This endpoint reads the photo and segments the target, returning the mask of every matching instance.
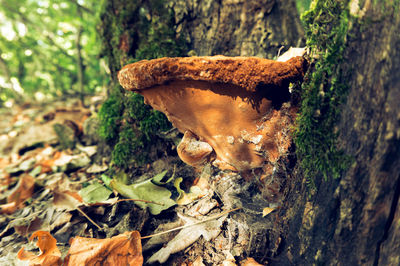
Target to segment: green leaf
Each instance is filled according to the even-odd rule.
[[[163,185],[169,182],[171,180],[169,180],[166,182],[161,182],[161,181],[164,177],[168,171],[169,170],[166,170],[156,175],[152,178],[153,183],[157,185]]]
[[[88,203],[94,203],[106,201],[112,193],[112,191],[111,191],[99,183],[97,182],[95,183],[90,185],[82,189],[81,189],[79,193],[83,200]]]
[[[101,177],[102,180],[106,186],[110,186],[110,182],[112,181],[112,178],[111,178],[105,174],[102,174]]]
[[[174,180],[174,186],[177,190],[179,194],[179,196],[177,200],[176,201],[178,205],[186,205],[200,198],[206,194],[200,187],[196,186],[192,186],[190,189],[189,193],[187,193],[183,190],[180,188],[180,184],[183,180],[184,179],[180,177]]]
[[[110,183],[110,187],[125,197],[132,199],[142,200],[149,201],[155,203],[151,203],[139,201],[135,201],[135,204],[144,209],[144,208],[149,207],[150,214],[156,215],[176,204],[176,202],[171,199],[172,194],[167,188],[157,185],[152,182],[160,180],[166,175],[166,170],[153,178],[137,184],[126,185],[114,178]]]

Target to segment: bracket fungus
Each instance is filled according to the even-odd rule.
[[[204,57],[165,58],[150,60],[145,60],[125,66],[118,74],[119,81],[126,90],[134,91],[144,96],[145,103],[164,113],[176,128],[184,134],[183,140],[178,147],[178,154],[183,161],[193,166],[198,167],[209,162],[223,170],[227,169],[242,172],[248,172],[254,169],[262,169],[266,172],[272,173],[275,164],[281,156],[286,155],[291,144],[290,127],[293,123],[297,109],[290,102],[289,83],[298,81],[302,79],[306,68],[306,60],[300,55],[283,62],[253,57],[238,57],[210,56]]]

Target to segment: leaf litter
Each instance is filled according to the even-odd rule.
[[[85,144],[86,136],[80,137],[84,133],[74,131],[73,146],[61,148],[60,134],[55,133],[53,125],[57,123],[80,130],[82,124],[90,115],[88,109],[71,106],[44,112],[36,107],[29,111],[30,116],[14,113],[15,119],[6,131],[0,130],[0,139],[4,140],[0,148],[0,190],[4,196],[0,197],[1,211],[5,214],[0,219],[0,244],[3,248],[0,252],[0,264],[14,265],[17,258],[28,260],[30,264],[57,265],[65,256],[64,265],[90,265],[95,262],[108,263],[115,265],[142,265],[145,256],[147,263],[166,263],[173,254],[184,251],[200,239],[210,242],[221,236],[229,211],[221,211],[222,207],[215,198],[215,193],[209,186],[209,177],[204,178],[204,173],[195,173],[175,158],[155,162],[141,170],[142,176],[137,175],[133,184],[125,182],[133,178],[125,173],[111,172],[109,155],[98,154],[98,147],[89,140],[90,146]],[[30,240],[38,239],[37,245],[42,252],[38,255],[21,248],[27,244],[25,237],[31,235]],[[151,237],[142,250],[141,241]],[[196,256],[197,263],[203,263],[202,257]],[[147,237],[140,237],[140,231],[146,232]],[[36,141],[29,136],[40,136]],[[226,254],[226,261],[233,259]],[[200,174],[200,179],[193,178]],[[176,213],[179,219],[174,220]],[[215,215],[208,215],[211,211]]]

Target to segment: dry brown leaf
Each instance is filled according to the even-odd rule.
[[[37,163],[36,166],[40,166],[42,167],[41,169],[41,173],[47,173],[52,171],[52,167],[54,164],[55,159],[46,159],[44,160],[43,160]]]
[[[152,263],[158,262],[162,264],[166,262],[171,254],[174,254],[185,249],[191,245],[195,242],[202,236],[206,241],[210,241],[216,237],[217,237],[221,230],[221,226],[226,218],[226,215],[216,220],[212,217],[213,219],[206,221],[207,220],[201,221],[197,220],[190,217],[186,217],[178,213],[178,215],[181,219],[185,221],[185,226],[173,239],[168,242],[168,244],[155,253],[148,259],[147,263],[151,264]]]
[[[138,266],[143,264],[142,248],[141,244],[140,233],[137,231],[131,231],[111,238],[103,239],[99,239],[79,237],[72,238],[70,241],[70,248],[63,264],[69,266],[76,265],[103,265],[124,266],[129,265],[134,266]]]
[[[60,209],[64,209],[69,211],[74,210],[79,206],[84,204],[82,199],[78,193],[77,192],[69,191],[53,191],[53,203],[56,208]]]
[[[13,179],[10,175],[9,173],[1,173],[0,171],[0,193],[1,193],[6,190],[8,186],[12,183]],[[5,168],[1,168],[1,166],[0,165],[0,169],[3,169]]]
[[[46,182],[46,188],[51,189],[49,190],[54,191],[61,192],[68,191],[79,192],[82,187],[81,183],[79,182],[71,182],[68,177],[64,174],[61,174],[56,177],[51,179]]]
[[[4,206],[1,206],[0,213],[3,213],[10,214],[14,212],[18,209],[23,207],[24,205],[25,200],[29,199],[32,196],[34,188],[35,183],[35,179],[31,176],[27,174],[26,174],[22,176],[21,176],[16,186],[12,191],[10,195],[7,198],[7,202],[9,203]],[[14,202],[15,206],[13,207],[12,208]]]
[[[204,265],[203,260],[201,256],[199,256],[193,261],[192,266],[205,266],[205,263]]]
[[[41,250],[41,254],[38,256],[31,252],[25,251],[23,247],[19,250],[17,257],[21,260],[29,260],[29,265],[53,266],[57,265],[61,265],[61,254],[56,244],[56,240],[49,232],[43,231],[35,231],[29,239],[31,241],[36,238],[39,238],[36,244],[39,248]]]
[[[264,265],[260,264],[253,259],[253,258],[250,257],[248,258],[239,265],[244,266],[262,266]]]
[[[23,225],[13,225],[15,232],[21,236],[26,237],[30,234],[35,232],[36,231],[40,231],[41,228],[43,223],[42,219],[41,219],[37,217],[31,221],[28,221],[27,224]]]
[[[273,208],[269,207],[267,207],[263,209],[263,213],[262,217],[264,217],[271,213],[272,212],[276,210],[276,207],[271,207]]]
[[[10,166],[10,162],[9,158],[0,158],[0,169],[5,169],[9,164]]]
[[[14,213],[17,209],[17,207],[16,202],[10,202],[12,203],[8,203],[0,205],[0,214],[10,214]]]

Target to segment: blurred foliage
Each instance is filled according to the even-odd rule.
[[[188,49],[183,37],[176,34],[174,16],[170,9],[165,6],[165,0],[146,0],[142,1],[132,0],[104,0],[100,17],[101,21],[98,26],[103,46],[101,55],[107,58],[113,82],[109,98],[102,107],[99,116],[101,123],[101,135],[114,146],[112,157],[114,164],[119,167],[126,168],[130,166],[141,165],[153,159],[150,154],[158,154],[150,151],[156,149],[167,149],[158,136],[160,132],[170,129],[171,125],[163,114],[144,104],[142,95],[131,92],[125,92],[118,84],[116,74],[124,65],[141,60],[157,58],[168,56],[185,56]],[[112,107],[116,104],[123,110],[119,117],[107,115],[109,112],[114,114],[117,107]]]
[[[298,10],[299,14],[301,14],[308,10],[310,7],[310,3],[311,5],[312,0],[296,0],[296,6]]]
[[[18,99],[35,96],[39,100],[45,97],[88,94],[101,90],[106,74],[102,69],[98,57],[100,46],[95,27],[98,21],[99,6],[96,1],[80,0],[0,0],[0,98],[2,103],[11,97]]]

